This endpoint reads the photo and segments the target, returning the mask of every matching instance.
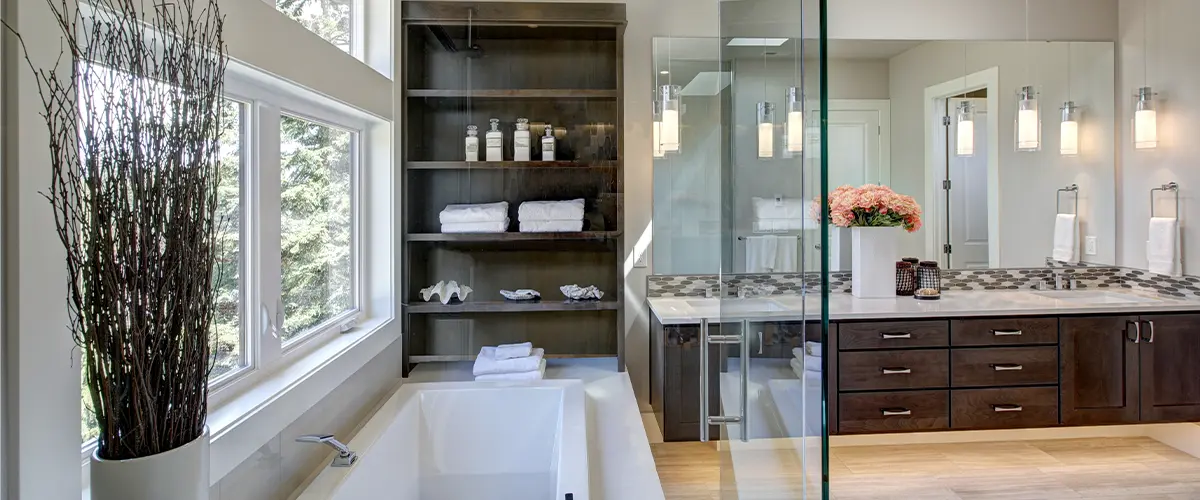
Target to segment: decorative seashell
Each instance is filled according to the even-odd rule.
[[[455,281],[451,281],[446,284],[441,295],[441,302],[444,304],[448,304],[456,295],[460,301],[464,301],[473,290],[468,285],[460,285]]]
[[[429,287],[422,289],[420,293],[423,300],[427,302],[431,299],[433,295],[438,295],[440,296],[445,288],[446,284],[444,281],[439,281],[438,283]]]
[[[560,287],[560,291],[568,298],[574,300],[599,300],[605,294],[593,285],[585,287],[581,287],[576,284],[571,285],[565,285]]]
[[[518,289],[514,291],[506,290],[500,290],[500,294],[505,298],[509,300],[518,301],[534,300],[540,298],[540,292],[532,289]]]

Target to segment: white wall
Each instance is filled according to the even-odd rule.
[[[1115,263],[1115,150],[1114,70],[1113,43],[1104,42],[1070,43],[1071,57],[1070,98],[1082,107],[1080,156],[1064,157],[1059,154],[1059,109],[1068,98],[1068,43],[1038,43],[1028,52],[1023,42],[967,42],[965,59],[963,42],[926,42],[891,59],[892,137],[892,186],[899,192],[913,196],[926,208],[933,202],[925,199],[925,88],[996,66],[1000,74],[999,144],[990,146],[999,149],[1001,267],[1041,267],[1051,252],[1056,189],[1075,182],[1080,188],[1081,235],[1097,236],[1098,254],[1083,259],[1101,263]],[[1042,122],[1042,151],[1032,153],[1014,151],[1015,92],[1032,81],[1038,93]],[[905,254],[933,258],[936,250],[924,248],[925,232],[937,226],[930,221],[923,231],[904,237]]]
[[[1200,126],[1200,69],[1196,54],[1200,53],[1200,32],[1194,23],[1200,16],[1200,3],[1193,0],[1147,0],[1145,8],[1143,0],[1120,0],[1119,74],[1117,104],[1120,110],[1120,134],[1121,162],[1118,173],[1120,217],[1117,226],[1120,245],[1117,256],[1118,265],[1143,269],[1147,267],[1145,245],[1150,208],[1149,189],[1171,181],[1179,182],[1180,188],[1184,273],[1200,275],[1200,209],[1195,193],[1200,192],[1200,142],[1195,139]],[[1131,144],[1134,95],[1137,88],[1148,84],[1157,92],[1159,147],[1153,150],[1135,150]],[[1168,196],[1158,203],[1156,210],[1169,214],[1174,211],[1173,200]],[[1147,20],[1148,30],[1142,28]]]

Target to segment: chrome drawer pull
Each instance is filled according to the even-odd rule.
[[[912,339],[912,333],[896,333],[882,332],[881,335],[882,339],[888,340],[897,339]]]
[[[882,374],[886,375],[897,374],[911,374],[912,372],[911,368],[895,367],[896,368],[882,367]]]
[[[912,414],[911,410],[904,408],[882,408],[881,411],[883,416],[908,416]]]
[[[990,366],[996,371],[1016,371],[1023,370],[1023,365],[1017,364],[1006,363],[1004,364],[991,364]]]
[[[1023,334],[1023,330],[992,330],[992,334],[997,337],[1002,336],[1019,336]]]
[[[1021,405],[1007,404],[995,404],[991,406],[996,413],[1005,412],[1019,412],[1023,410],[1023,408]]]

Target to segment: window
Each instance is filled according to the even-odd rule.
[[[216,381],[246,366],[248,358],[246,351],[248,342],[244,338],[247,330],[243,322],[243,261],[242,257],[243,199],[242,194],[243,150],[242,145],[244,104],[227,99],[222,106],[222,130],[220,138],[220,186],[218,196],[218,215],[220,222],[218,238],[219,248],[214,274],[216,293],[214,322],[211,326],[213,339],[211,348],[215,359],[209,376],[211,381]]]
[[[276,0],[276,8],[309,30],[333,44],[342,50],[351,53],[354,42],[353,17],[356,13],[354,6],[355,0]]]
[[[281,179],[281,296],[285,314],[282,338],[285,343],[292,342],[322,324],[340,317],[355,306],[353,271],[353,213],[352,184],[354,157],[354,133],[297,117],[282,115],[280,122]]]

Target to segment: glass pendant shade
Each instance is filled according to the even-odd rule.
[[[1078,108],[1073,101],[1067,101],[1062,108],[1062,121],[1060,127],[1060,154],[1064,156],[1074,156],[1079,154],[1079,131]]]
[[[1036,94],[1032,86],[1025,86],[1018,94],[1018,106],[1015,131],[1016,147],[1017,151],[1040,151],[1041,125]]]
[[[785,135],[785,147],[787,152],[792,153],[799,153],[803,151],[804,135],[803,104],[799,96],[799,91],[797,87],[790,87],[786,93],[786,110]]]
[[[680,115],[681,107],[679,94],[681,89],[679,85],[663,85],[660,89],[661,115],[660,138],[661,149],[665,152],[676,152],[680,150]]]
[[[662,147],[662,127],[663,123],[661,117],[661,111],[657,109],[653,112],[652,131],[653,147],[653,158],[662,158],[665,156],[665,152]]]
[[[1152,149],[1157,147],[1158,141],[1156,112],[1152,100],[1153,93],[1151,87],[1144,87],[1139,89],[1137,102],[1135,107],[1134,122],[1134,143],[1135,149]]]
[[[774,104],[767,102],[759,102],[758,106],[757,130],[758,158],[773,158],[774,154]]]
[[[962,157],[969,157],[974,155],[975,143],[974,114],[974,108],[969,101],[964,101],[959,103],[956,115],[956,155]]]

